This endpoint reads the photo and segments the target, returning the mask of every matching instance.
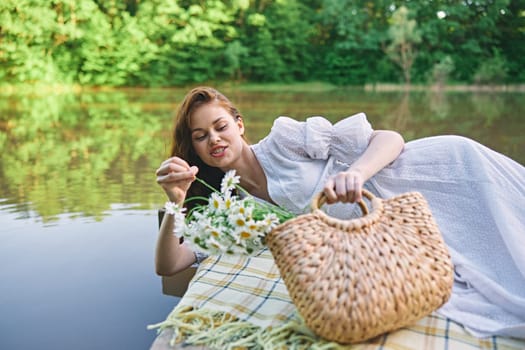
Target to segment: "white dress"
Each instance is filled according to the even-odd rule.
[[[408,191],[419,191],[425,196],[451,253],[456,277],[451,298],[438,312],[461,324],[475,336],[482,337],[497,335],[525,338],[525,167],[509,158],[465,137],[455,136],[436,136],[407,142],[401,156],[366,182],[364,187],[379,197],[386,198]],[[260,162],[267,177],[269,193],[274,202],[298,214],[309,211],[312,196],[322,190],[328,176],[347,169],[366,148],[373,130],[363,113],[346,118],[333,125],[325,118],[313,116],[302,123],[286,117],[277,118],[269,135],[251,148]],[[328,214],[343,219],[361,215],[358,205],[337,203],[326,208]]]

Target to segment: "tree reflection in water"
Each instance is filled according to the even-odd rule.
[[[181,89],[152,90],[130,89],[77,93],[4,95],[0,101],[0,146],[2,154],[0,180],[2,184],[0,199],[21,217],[39,217],[45,222],[52,222],[65,213],[72,217],[80,216],[100,220],[116,206],[132,207],[138,209],[153,209],[162,204],[163,198],[155,183],[153,173],[159,163],[169,152],[173,112],[186,91]],[[525,155],[520,150],[525,149],[523,116],[525,111],[523,93],[498,92],[492,93],[429,91],[370,92],[359,89],[338,89],[318,91],[245,91],[227,87],[222,91],[236,103],[245,117],[250,140],[255,143],[270,130],[274,117],[286,115],[302,120],[312,115],[323,115],[335,122],[343,117],[364,111],[374,127],[398,130],[407,140],[438,134],[458,134],[470,137],[523,163]]]

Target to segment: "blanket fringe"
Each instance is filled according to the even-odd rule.
[[[231,314],[203,309],[195,309],[191,307],[186,306],[175,308],[170,314],[165,321],[148,326],[148,329],[158,329],[158,333],[165,329],[170,328],[174,331],[170,343],[171,347],[178,343],[192,345],[204,345],[212,349],[226,349],[230,350],[247,349],[262,350],[291,349],[336,350],[350,349],[351,347],[322,339],[309,330],[300,317],[293,318],[276,327],[263,328],[246,321],[240,320]]]

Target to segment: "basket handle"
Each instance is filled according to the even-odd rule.
[[[314,197],[312,201],[311,206],[312,211],[319,209],[322,205],[326,204],[326,198],[325,193],[321,191],[315,196]],[[360,200],[358,203],[364,216],[368,215],[369,211],[368,207],[364,201]],[[372,193],[367,190],[363,189],[362,191],[362,195],[371,201],[375,197]]]

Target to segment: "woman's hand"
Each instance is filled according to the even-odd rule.
[[[404,141],[402,136],[398,132],[387,130],[377,130],[373,132],[366,149],[360,157],[352,164],[350,168],[329,178],[324,187],[324,193],[329,204],[339,201],[344,202],[359,202],[362,198],[363,184],[378,172],[397,158],[404,148]]]
[[[195,180],[198,169],[195,165],[190,167],[188,163],[179,157],[172,157],[161,163],[160,167],[156,170],[157,182],[164,190],[170,201],[180,204],[184,201],[187,192],[192,182]]]
[[[364,178],[360,171],[350,169],[344,172],[340,172],[328,179],[324,187],[323,191],[326,197],[328,205],[336,202],[351,203],[360,201],[362,198],[362,191],[364,183]]]

